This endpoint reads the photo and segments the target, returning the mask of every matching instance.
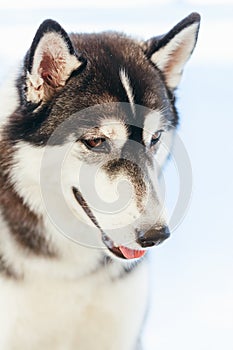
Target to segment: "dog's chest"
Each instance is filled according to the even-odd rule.
[[[6,350],[27,350],[36,349],[50,350],[75,349],[90,350],[94,349],[105,350],[123,349],[128,350],[134,348],[136,339],[143,320],[147,297],[147,268],[142,264],[136,272],[114,281],[110,281],[103,272],[86,277],[78,281],[52,281],[35,279],[34,281],[19,283],[1,281],[0,316],[0,326],[2,330],[0,337],[0,348]]]

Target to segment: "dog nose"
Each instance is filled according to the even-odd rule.
[[[137,244],[138,242],[143,248],[150,247],[155,246],[153,245],[158,245],[161,243],[170,236],[170,232],[168,227],[166,226],[165,226],[158,229],[156,228],[151,229],[144,233],[140,232],[139,232],[137,240]]]

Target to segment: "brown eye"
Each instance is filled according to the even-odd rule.
[[[159,131],[155,133],[152,135],[151,141],[151,145],[150,145],[151,147],[157,143],[160,139],[162,132],[163,131]]]
[[[100,138],[84,139],[83,138],[82,143],[89,149],[93,151],[100,152],[104,152],[104,153],[108,152],[109,148],[108,149],[108,144],[105,138],[102,138],[98,137]]]
[[[106,140],[103,138],[95,138],[93,139],[85,140],[85,144],[91,148],[98,147]]]

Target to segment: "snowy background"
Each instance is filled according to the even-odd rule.
[[[110,29],[119,30],[144,38],[164,33],[193,10],[203,15],[198,45],[190,61],[187,65],[178,93],[178,106],[181,118],[181,124],[179,132],[191,160],[193,177],[192,199],[183,221],[164,245],[155,249],[151,255],[152,302],[144,337],[145,350],[208,350],[233,350],[233,228],[231,214],[233,217],[233,106],[233,38],[233,0],[136,0],[96,1],[92,0],[78,1],[67,0],[33,1],[22,0],[18,1],[9,0],[0,2],[0,82],[18,59],[22,57],[29,47],[37,27],[45,18],[52,18],[60,22],[67,31],[96,31]],[[175,202],[177,193],[177,185],[175,165],[173,160],[164,173],[167,186],[168,197]]]

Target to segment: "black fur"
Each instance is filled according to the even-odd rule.
[[[58,92],[44,105],[33,104],[26,102],[22,90],[22,85],[25,90],[25,83],[26,75],[25,70],[18,80],[18,84],[19,94],[21,98],[21,104],[17,111],[11,116],[9,125],[6,131],[8,138],[14,141],[23,140],[38,145],[42,145],[46,143],[53,132],[59,124],[75,113],[91,106],[108,102],[129,102],[128,97],[119,76],[119,71],[122,67],[130,78],[134,96],[135,104],[146,107],[153,110],[155,109],[164,110],[164,117],[169,121],[169,125],[177,126],[178,116],[174,103],[175,101],[171,92],[165,85],[162,73],[158,69],[152,65],[150,61],[139,44],[133,40],[121,34],[113,33],[103,33],[101,34],[73,34],[70,36],[74,50],[82,52],[86,64],[83,65],[81,70],[72,75],[65,86]],[[126,124],[136,124],[132,114],[128,113],[124,117]],[[143,125],[144,115],[137,115],[137,124]],[[34,52],[36,39],[30,52]],[[28,65],[26,58],[25,65],[26,70]]]
[[[184,19],[178,23],[175,27],[166,34],[161,36],[158,36],[148,40],[146,44],[145,45],[145,53],[148,58],[150,58],[154,52],[158,51],[161,48],[165,46],[181,31],[187,27],[195,23],[199,23],[200,21],[200,15],[197,13],[192,13]],[[199,33],[196,33],[196,39],[198,34]]]

